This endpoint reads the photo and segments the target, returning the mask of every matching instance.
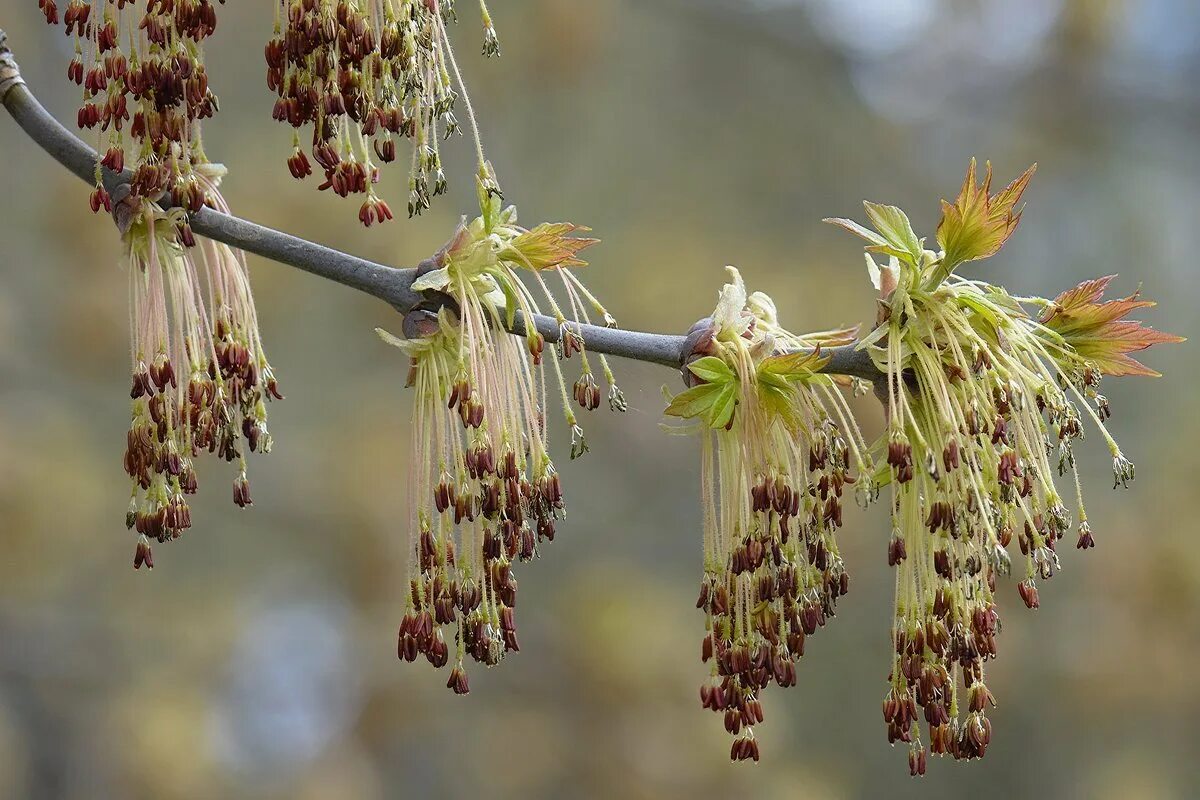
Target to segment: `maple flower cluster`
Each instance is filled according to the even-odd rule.
[[[796,662],[805,654],[805,641],[835,614],[837,600],[848,589],[848,576],[834,535],[842,523],[842,497],[845,487],[871,471],[866,446],[843,396],[831,377],[818,372],[827,361],[820,348],[854,341],[854,328],[797,336],[780,327],[772,300],[758,291],[748,296],[738,271],[729,267],[732,282],[724,287],[714,314],[696,324],[686,339],[683,375],[690,388],[671,398],[666,414],[696,421],[687,431],[701,436],[704,533],[704,570],[697,607],[706,615],[701,659],[711,664],[711,674],[700,690],[702,706],[723,715],[726,730],[735,737],[730,758],[760,760],[754,726],[764,720],[759,693],[773,682],[785,688],[796,684]]]
[[[216,29],[216,8],[209,0],[68,0],[61,14],[66,33],[74,39],[74,55],[67,66],[68,79],[83,87],[83,101],[77,113],[78,127],[96,131],[99,152],[104,153],[96,167],[96,185],[90,199],[92,211],[111,211],[113,202],[101,179],[101,166],[120,173],[128,163],[132,168],[131,190],[134,197],[155,200],[168,191],[174,204],[196,212],[207,202],[204,187],[193,167],[205,160],[200,135],[201,120],[212,116],[219,107],[205,71],[203,43]],[[59,10],[57,0],[38,0],[48,24],[58,24]],[[176,219],[182,237],[190,241],[191,235],[184,216]]]
[[[997,193],[990,193],[990,164],[980,183],[973,161],[956,201],[944,202],[936,252],[926,249],[899,208],[865,203],[873,230],[847,220],[830,220],[868,240],[867,267],[880,294],[878,327],[860,343],[886,377],[887,431],[879,448],[888,461],[875,480],[890,487],[892,518],[887,560],[897,570],[892,667],[883,707],[889,742],[908,742],[911,774],[924,774],[928,752],[967,760],[985,755],[993,731],[985,712],[996,702],[985,681],[984,663],[996,656],[1000,621],[995,602],[997,578],[1017,570],[1019,595],[1030,609],[1039,607],[1038,581],[1050,579],[1060,568],[1059,545],[1075,529],[1078,549],[1094,545],[1072,449],[1088,422],[1098,430],[1111,452],[1116,486],[1133,479],[1134,469],[1104,425],[1111,409],[1098,388],[1102,375],[1157,375],[1128,354],[1158,343],[1182,341],[1125,319],[1131,311],[1153,305],[1135,296],[1102,303],[1101,297],[1112,277],[1086,282],[1053,300],[1012,296],[1003,287],[954,274],[959,265],[996,254],[1021,219],[1018,204],[1034,168]],[[1016,566],[1008,548],[1014,538],[1020,548]],[[1056,476],[1071,475],[1063,492]]]
[[[585,264],[577,254],[598,240],[572,235],[588,230],[569,223],[543,224],[528,230],[518,226],[515,207],[503,208],[486,165],[477,182],[481,216],[461,226],[445,248],[419,268],[413,288],[431,299],[405,316],[403,340],[381,331],[379,335],[411,356],[408,384],[415,389],[410,480],[410,586],[398,639],[398,657],[410,662],[422,655],[437,668],[452,664],[447,686],[459,695],[469,692],[465,656],[491,667],[519,647],[514,612],[517,590],[512,563],[536,558],[542,542],[552,541],[566,508],[560,478],[549,454],[544,409],[547,394],[557,388],[572,435],[572,459],[587,450],[559,360],[579,356],[582,374],[573,387],[574,402],[588,410],[598,407],[602,395],[579,328],[594,312],[609,326],[615,322],[572,271]],[[546,359],[546,338],[533,322],[540,310],[534,294],[517,275],[523,270],[531,275],[557,323],[557,350]],[[597,360],[606,382],[609,406],[623,412],[626,404],[603,355]],[[568,301],[569,319],[549,290],[547,275],[558,275]],[[549,387],[544,362],[551,363],[556,387]],[[525,333],[511,336],[519,315]],[[442,626],[451,627],[454,639],[448,642]]]
[[[218,242],[202,238],[188,248],[177,237],[183,210],[177,208],[165,213],[156,203],[128,198],[129,208],[123,240],[130,289],[132,346],[131,421],[123,464],[133,483],[126,525],[138,535],[133,567],[154,567],[150,541],[165,542],[179,537],[192,523],[186,496],[198,490],[194,460],[206,451],[237,465],[232,498],[240,508],[252,504],[246,470],[246,452],[269,452],[273,440],[267,429],[266,399],[281,399],[277,382],[263,349],[244,254]],[[196,165],[196,176],[206,196],[219,210],[229,213],[216,187],[223,170],[214,164]]]
[[[439,141],[460,130],[454,111],[457,98],[462,95],[476,145],[480,149],[478,132],[447,32],[447,23],[455,18],[453,0],[277,0],[274,35],[265,48],[268,87],[278,95],[272,116],[298,129],[311,125],[311,144],[306,153],[296,132],[287,167],[298,180],[313,173],[309,152],[325,176],[319,189],[331,189],[340,196],[366,195],[358,216],[365,226],[392,219],[391,208],[375,193],[380,164],[397,159],[396,139],[411,139],[408,216],[427,210],[432,197],[447,191]],[[480,0],[485,55],[499,54],[499,44],[486,4]]]

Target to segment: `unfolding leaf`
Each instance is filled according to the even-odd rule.
[[[1076,286],[1063,292],[1053,301],[1053,305],[1044,313],[1041,322],[1046,323],[1050,318],[1059,313],[1072,313],[1080,308],[1099,301],[1116,275],[1110,275],[1094,279],[1085,280]]]
[[[943,200],[941,204],[943,215],[937,229],[937,239],[944,252],[943,260],[934,274],[934,285],[939,284],[961,263],[988,257],[997,253],[1012,234],[1020,220],[1021,212],[1016,206],[1036,168],[1036,163],[1000,192],[989,196],[992,173],[990,162],[985,165],[985,173],[982,183],[977,183],[976,160],[972,159],[959,194],[953,204]]]
[[[758,364],[758,370],[760,374],[773,374],[795,380],[809,377],[827,363],[829,358],[823,355],[819,347],[812,351],[797,351],[768,357]]]
[[[881,272],[880,268],[873,258],[870,253],[864,253],[869,278],[872,285],[877,291],[881,289]]]
[[[727,383],[722,385],[705,418],[710,427],[714,429],[720,429],[728,426],[732,418],[737,401],[738,384],[734,383]]]
[[[759,290],[749,295],[746,302],[746,308],[758,319],[771,325],[778,325],[777,309],[772,298]]]
[[[788,429],[794,431],[798,430],[802,423],[800,414],[796,404],[796,388],[777,376],[768,376],[782,381],[782,386],[769,380],[760,380],[758,396],[763,409],[771,416],[779,418]]]
[[[505,312],[505,323],[507,328],[511,330],[515,322],[515,315],[518,309],[519,303],[518,291],[513,285],[508,275],[502,270],[490,266],[485,273],[490,276],[497,287],[503,295]]]
[[[565,222],[559,223],[543,223],[513,239],[509,246],[519,254],[517,261],[520,265],[533,270],[541,270],[559,267],[573,267],[586,265],[586,261],[578,258],[578,253],[587,247],[599,242],[599,239],[571,236],[576,232],[589,232],[589,228]]]
[[[806,333],[796,338],[809,347],[828,347],[852,344],[857,340],[860,326],[858,325],[844,327]]]
[[[911,227],[911,223],[905,213],[895,206],[864,202],[864,207],[871,222],[890,247],[879,251],[907,260],[915,265],[920,262],[923,246]]]
[[[450,284],[450,278],[448,269],[444,267],[430,271],[415,279],[411,287],[414,292],[420,292],[430,290],[441,290]]]
[[[1064,292],[1057,297],[1052,305],[1043,315],[1040,321],[1062,334],[1097,327],[1124,317],[1134,310],[1155,306],[1154,301],[1139,300],[1139,292],[1122,299],[1100,302],[1104,292],[1115,275],[1083,282],[1078,286]]]
[[[862,238],[867,241],[873,246],[887,246],[888,240],[881,235],[852,220],[844,218],[824,218],[823,222],[836,225]]]
[[[411,357],[417,357],[432,350],[433,344],[429,339],[406,339],[397,337],[385,330],[377,327],[375,331],[382,341],[399,349]]]
[[[476,179],[477,198],[481,212],[480,220],[483,224],[484,232],[490,234],[500,222],[501,211],[503,200],[491,163],[487,161],[480,166]]]
[[[1084,282],[1060,294],[1039,321],[1057,334],[1082,357],[1093,363],[1105,374],[1159,376],[1156,372],[1126,354],[1143,350],[1156,344],[1183,342],[1183,338],[1147,327],[1139,321],[1124,318],[1134,310],[1153,307],[1155,302],[1140,299],[1139,291],[1125,298],[1101,302],[1101,298],[1115,275]]]
[[[738,270],[732,266],[725,266],[732,282],[724,285],[720,291],[717,305],[712,316],[717,326],[718,331],[728,334],[737,335],[744,329],[746,322],[741,316],[747,302],[747,295],[744,282]]]
[[[724,387],[720,384],[705,383],[685,390],[674,396],[665,410],[664,414],[685,418],[706,417],[713,404],[717,399]]]
[[[760,386],[767,386],[789,391],[793,388],[788,378],[781,374],[760,371],[757,376]]]
[[[711,383],[725,383],[735,380],[736,376],[732,369],[719,358],[712,356],[706,356],[688,364],[688,369],[701,380]]]
[[[374,329],[379,338],[384,342],[400,349],[405,350],[409,347],[409,342],[394,335],[382,328],[377,327]]]

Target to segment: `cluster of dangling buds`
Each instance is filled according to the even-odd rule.
[[[1112,451],[1116,484],[1132,479],[1133,468],[1104,426],[1110,405],[1097,391],[1101,375],[1155,374],[1127,354],[1158,343],[1182,341],[1124,318],[1132,311],[1152,304],[1136,297],[1100,302],[1111,277],[1086,282],[1053,300],[1012,296],[1002,287],[954,275],[956,266],[996,254],[1020,222],[1019,202],[1034,168],[997,193],[990,193],[990,164],[980,184],[973,160],[956,201],[943,202],[937,252],[925,249],[900,208],[865,203],[874,230],[847,220],[831,220],[869,241],[867,265],[880,296],[878,326],[861,343],[885,377],[887,430],[880,443],[889,468],[876,479],[891,486],[892,530],[886,554],[897,575],[892,668],[883,708],[889,741],[909,743],[911,774],[924,774],[928,752],[966,760],[984,756],[993,730],[985,712],[995,701],[985,682],[984,662],[995,657],[1000,621],[995,602],[997,579],[1014,568],[1007,547],[1016,537],[1022,562],[1018,592],[1029,609],[1040,605],[1036,581],[1051,578],[1060,567],[1058,544],[1071,532],[1072,518],[1053,479],[1068,473],[1077,511],[1079,549],[1093,547],[1072,446],[1083,434],[1082,418],[1089,416]],[[870,253],[886,255],[887,265],[877,265]],[[922,738],[921,716],[926,724],[928,743]]]
[[[127,198],[123,239],[130,284],[132,345],[131,418],[123,464],[133,483],[126,525],[138,535],[133,566],[154,567],[149,541],[165,542],[178,538],[192,523],[187,497],[198,490],[194,460],[206,452],[238,465],[232,498],[240,508],[252,504],[246,472],[246,451],[268,453],[273,442],[267,427],[266,400],[281,398],[275,376],[263,350],[244,255],[221,243],[199,238],[191,248],[178,241],[180,208],[165,213],[154,203]],[[197,178],[216,207],[229,213],[216,187],[221,171],[213,164],[196,165]]]
[[[101,157],[96,167],[96,185],[89,202],[93,211],[112,211],[114,202],[102,180],[102,167],[119,174],[128,164],[133,172],[128,184],[134,198],[156,200],[169,193],[170,204],[196,211],[209,200],[193,167],[206,161],[201,143],[200,122],[217,112],[217,99],[209,87],[204,62],[203,41],[215,31],[216,13],[212,0],[69,0],[62,15],[66,33],[74,39],[74,53],[66,71],[70,80],[83,88],[83,99],[77,115],[78,127],[95,131]],[[56,25],[59,15],[55,0],[38,0],[48,22]],[[130,43],[128,52],[121,45],[123,37]],[[180,218],[177,223],[186,230],[186,218]],[[190,238],[190,230],[180,232],[183,237]]]
[[[731,750],[732,760],[760,759],[753,727],[764,720],[760,694],[771,682],[785,688],[796,684],[796,663],[804,654],[806,640],[835,615],[837,599],[848,590],[848,577],[834,534],[841,525],[843,488],[857,481],[850,469],[869,474],[865,445],[836,383],[820,371],[827,361],[820,348],[853,341],[854,329],[797,336],[779,327],[773,302],[760,292],[748,296],[739,273],[730,267],[732,282],[724,287],[715,313],[692,326],[683,348],[682,377],[689,388],[671,398],[666,414],[697,421],[687,432],[700,434],[702,445],[702,495],[704,499],[704,570],[697,607],[704,612],[706,632],[702,645],[702,660],[710,665],[710,676],[700,689],[701,706],[723,715],[726,730],[735,737]]]
[[[453,109],[461,95],[480,152],[477,130],[447,32],[447,24],[455,18],[453,0],[277,0],[274,34],[265,49],[268,87],[278,95],[272,117],[297,129],[287,164],[291,174],[301,180],[314,172],[308,153],[325,174],[319,189],[331,189],[340,196],[366,195],[358,216],[365,226],[392,219],[391,208],[374,192],[380,176],[378,164],[397,159],[396,138],[412,140],[408,211],[410,217],[429,207],[431,199],[447,190],[439,140],[461,131]],[[497,56],[500,45],[485,2],[479,0],[484,26],[484,54]],[[311,146],[303,147],[298,130],[311,125]]]
[[[543,403],[548,384],[543,357],[547,337],[533,324],[540,310],[517,272],[528,270],[553,309],[562,359],[578,352],[587,382],[576,384],[575,397],[580,406],[595,408],[597,394],[579,324],[588,320],[588,306],[608,323],[611,318],[571,271],[582,264],[577,253],[597,240],[572,236],[582,228],[568,224],[544,224],[529,230],[517,227],[515,208],[502,209],[487,167],[479,181],[480,217],[462,225],[443,249],[420,265],[413,288],[427,299],[405,315],[402,340],[380,331],[381,337],[410,355],[409,386],[415,390],[410,486],[410,587],[398,641],[398,656],[409,662],[422,655],[437,668],[452,664],[447,686],[459,695],[468,692],[465,656],[490,667],[519,647],[514,614],[517,590],[512,564],[537,558],[542,543],[552,541],[565,510],[561,481],[549,455]],[[585,449],[558,358],[550,362],[573,436],[572,456]],[[548,273],[559,274],[573,318],[564,317],[545,280]],[[625,408],[605,358],[599,362],[608,381],[612,408]],[[518,311],[526,323],[524,335],[512,335]],[[449,643],[444,627],[454,633]]]

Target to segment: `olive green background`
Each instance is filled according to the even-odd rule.
[[[270,408],[276,451],[251,463],[254,508],[234,508],[225,465],[202,462],[192,532],[157,551],[152,574],[130,569],[133,541],[122,525],[129,487],[120,465],[128,412],[126,285],[111,224],[88,213],[85,188],[0,118],[0,798],[492,798],[1195,797],[1200,783],[1200,555],[1195,507],[1200,374],[1193,342],[1148,354],[1166,378],[1109,380],[1113,432],[1139,469],[1130,490],[1113,492],[1106,449],[1093,435],[1080,453],[1098,548],[1064,553],[1065,571],[1042,589],[1042,610],[1027,613],[1011,583],[1000,591],[1004,631],[987,680],[999,701],[988,758],[969,765],[934,759],[923,782],[908,779],[904,751],[888,748],[879,707],[886,677],[892,577],[886,563],[886,508],[848,509],[841,539],[853,580],[836,619],[810,643],[795,689],[766,691],[761,765],[731,765],[721,719],[699,708],[701,617],[693,606],[700,565],[697,444],[660,435],[661,387],[677,377],[656,366],[615,363],[631,409],[621,418],[602,410],[585,418],[593,453],[569,463],[562,427],[550,431],[571,514],[540,562],[519,569],[521,651],[490,672],[475,667],[466,699],[444,690],[446,673],[396,662],[394,648],[404,589],[410,404],[402,355],[378,341],[372,328],[400,326],[386,305],[278,264],[250,259],[263,333],[287,400]],[[875,312],[857,241],[819,219],[858,214],[860,198],[900,204],[927,235],[972,155],[991,159],[1005,181],[1039,161],[1021,228],[1000,256],[966,270],[1022,293],[1050,295],[1084,278],[1118,271],[1117,289],[1160,299],[1153,325],[1196,338],[1195,238],[1200,214],[1200,8],[1188,0],[806,0],[493,1],[504,57],[484,62],[473,4],[460,0],[459,50],[492,161],[526,222],[566,219],[591,225],[602,239],[584,278],[626,327],[679,332],[712,308],[728,262],[773,298],[796,331],[870,320]],[[224,193],[241,216],[387,263],[409,266],[438,248],[473,202],[469,144],[446,146],[452,192],[422,218],[362,230],[356,207],[287,175],[290,130],[271,121],[262,52],[271,24],[270,2],[222,5],[207,62],[222,111],[205,132],[209,156],[230,166]],[[73,123],[77,89],[64,80],[69,40],[43,24],[33,0],[3,0],[1,17],[30,85],[60,119]],[[385,170],[382,196],[403,209],[405,168]],[[879,431],[879,407],[858,401],[869,436]]]

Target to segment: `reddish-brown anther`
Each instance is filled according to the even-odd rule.
[[[1079,535],[1077,545],[1077,549],[1089,549],[1094,547],[1095,543],[1091,531],[1090,526],[1085,519],[1079,526]]]
[[[451,671],[449,679],[447,683],[447,688],[451,689],[456,695],[466,695],[470,692],[467,674],[461,666],[455,666]]]
[[[399,637],[397,654],[399,659],[403,660],[410,663],[416,660],[420,652],[416,639],[412,636],[402,632]]]
[[[1007,423],[1004,417],[998,415],[995,419],[992,430],[991,440],[994,445],[1002,442],[1006,444],[1010,443],[1007,427]]]
[[[970,744],[974,753],[978,758],[983,756],[990,741],[991,733],[991,722],[981,713],[972,713],[968,717],[963,727],[963,735]]]
[[[121,147],[111,146],[106,152],[101,160],[101,164],[106,168],[114,172],[121,172],[124,168],[124,152]]]
[[[1011,449],[1006,449],[1000,456],[997,469],[998,480],[1005,485],[1011,485],[1017,477],[1021,476],[1021,470],[1018,463],[1016,452]]]
[[[989,705],[993,707],[996,705],[995,699],[992,694],[982,682],[976,682],[970,686],[968,690],[969,702],[969,710],[972,712],[983,712]]]
[[[781,656],[774,659],[772,667],[773,675],[776,682],[779,686],[784,688],[795,686],[797,680],[795,667],[795,663],[789,659]]]
[[[909,751],[909,767],[911,777],[925,776],[927,764],[927,751],[923,748],[914,748]]]
[[[94,127],[99,122],[100,116],[99,108],[95,103],[87,102],[78,109],[77,116],[77,126],[85,129]]]
[[[116,49],[118,42],[118,34],[115,23],[110,20],[104,22],[97,30],[96,40],[98,52],[102,54],[109,50]]]
[[[1036,610],[1039,606],[1038,590],[1032,579],[1028,579],[1019,583],[1017,587],[1019,593],[1027,608]]]
[[[380,160],[385,163],[390,163],[394,161],[396,157],[396,149],[395,142],[389,138],[382,141],[376,140],[373,147]]]
[[[112,204],[110,194],[101,186],[97,186],[90,195],[89,200],[89,204],[93,213],[98,213],[102,207],[106,212],[111,213],[112,209]]]
[[[412,629],[412,634],[422,648],[426,648],[432,637],[435,627],[431,613],[427,610],[423,610],[417,614]]]
[[[749,736],[736,739],[731,746],[731,760],[737,761],[752,760],[756,762],[760,761],[760,756],[758,743],[756,739]]]
[[[71,59],[68,64],[67,73],[68,80],[72,81],[78,85],[82,85],[84,76],[84,65],[78,56]]]
[[[235,504],[242,508],[253,504],[250,493],[249,483],[245,476],[240,476],[233,482],[233,500]]]
[[[146,540],[142,539],[136,544],[133,566],[135,570],[141,568],[144,564],[148,570],[152,570],[154,566],[152,552],[150,544]]]
[[[437,668],[445,666],[448,661],[449,652],[440,628],[436,628],[425,651],[426,657],[430,664]]]
[[[945,447],[943,453],[943,465],[946,471],[949,472],[957,468],[960,464],[958,441],[953,439]]]

